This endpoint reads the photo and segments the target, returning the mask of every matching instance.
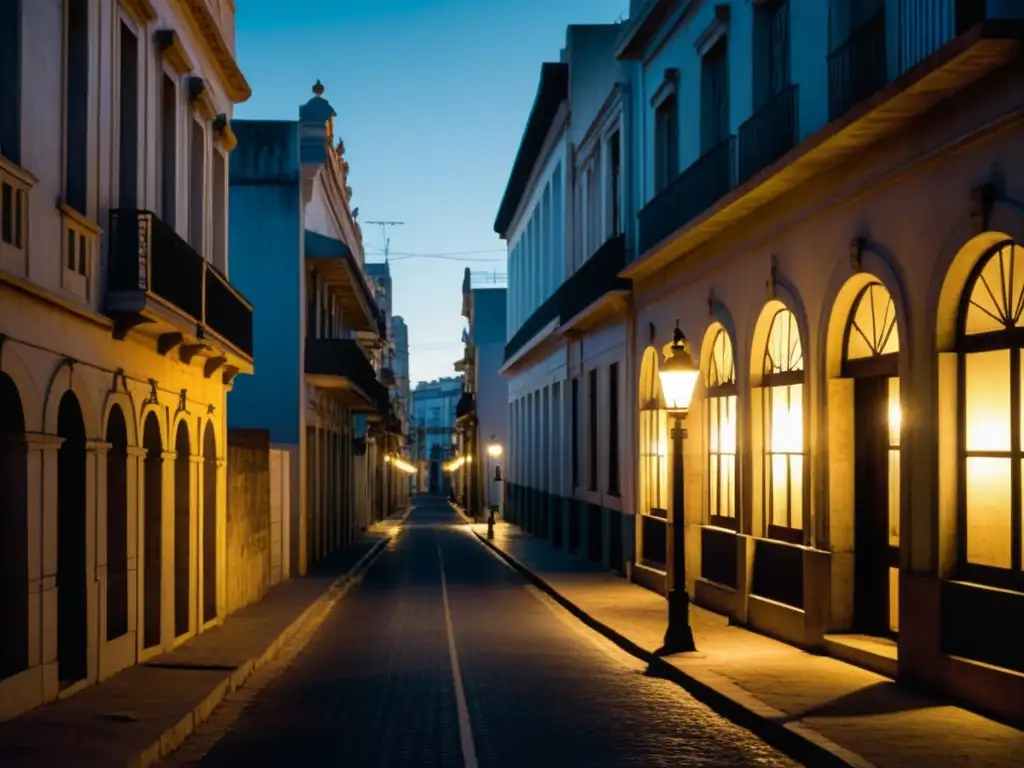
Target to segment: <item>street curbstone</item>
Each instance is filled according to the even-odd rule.
[[[178,749],[213,712],[229,693],[241,688],[253,673],[273,659],[290,639],[312,621],[322,621],[337,601],[366,574],[394,537],[388,532],[378,541],[347,571],[334,580],[303,612],[278,634],[262,654],[241,664],[221,681],[192,711],[176,724],[162,733],[158,738],[127,763],[127,768],[149,768]],[[412,513],[411,507],[397,522],[405,522]]]
[[[631,655],[648,664],[650,673],[674,683],[719,714],[750,731],[789,756],[806,764],[831,768],[875,768],[871,762],[837,744],[805,723],[798,721],[786,722],[786,714],[775,710],[731,682],[711,673],[683,670],[634,642],[610,626],[600,621],[562,594],[543,578],[485,536],[470,527],[478,540],[493,551],[531,583],[549,596],[580,621]],[[468,518],[454,505],[450,506],[469,524]]]

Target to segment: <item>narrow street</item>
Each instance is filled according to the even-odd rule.
[[[669,682],[644,676],[644,665],[619,651],[557,607],[484,547],[442,501],[427,501],[416,508],[403,531],[355,589],[343,598],[289,665],[246,703],[232,723],[216,733],[218,717],[195,739],[211,747],[201,756],[194,746],[171,758],[171,765],[232,766],[244,765],[449,766],[566,766],[789,765],[793,763],[747,731],[728,722]]]

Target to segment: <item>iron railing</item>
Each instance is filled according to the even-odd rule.
[[[798,140],[798,85],[789,85],[771,97],[763,106],[741,125],[738,136],[739,142],[739,175],[738,182],[742,183],[782,157],[794,147]]]
[[[558,289],[542,304],[530,316],[522,325],[505,346],[504,360],[509,360],[528,342],[550,323],[559,320],[561,313],[562,290]]]
[[[855,29],[845,41],[828,56],[829,96],[829,120],[836,120],[858,104],[881,90],[888,82],[888,64],[885,16],[884,2],[874,15]]]
[[[307,374],[343,377],[350,381],[369,398],[377,412],[384,416],[389,414],[389,400],[387,388],[378,381],[372,365],[354,339],[331,339],[307,338],[305,346],[305,370]]]
[[[706,152],[685,170],[661,192],[652,199],[639,213],[639,253],[643,254],[667,237],[684,226],[727,194],[735,184],[735,136],[729,136]]]
[[[631,288],[631,281],[617,276],[626,265],[626,241],[624,235],[619,234],[611,237],[591,255],[571,277],[565,281],[561,290],[560,322],[564,324],[581,312],[594,302],[611,291]]]
[[[252,306],[213,265],[208,262],[168,224],[148,210],[115,209],[110,212],[110,258],[108,274],[108,292],[141,292],[173,307],[188,320],[197,324],[199,336],[205,328],[213,331],[250,358],[253,352]]]

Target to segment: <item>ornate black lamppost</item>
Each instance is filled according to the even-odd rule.
[[[672,419],[671,437],[672,453],[673,491],[672,496],[673,552],[670,590],[668,594],[669,619],[661,653],[665,655],[696,650],[689,618],[690,599],[686,587],[685,552],[685,519],[684,502],[683,441],[686,436],[684,425],[700,370],[693,363],[689,345],[676,322],[672,346],[665,351],[665,361],[658,373],[667,410]]]

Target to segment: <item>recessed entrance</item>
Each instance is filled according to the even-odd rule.
[[[0,372],[0,628],[0,681],[28,668],[29,651],[28,562],[27,489],[27,453],[25,439],[25,420],[18,389],[10,376]]]
[[[87,604],[86,563],[86,434],[80,406],[74,394],[69,391],[61,399],[58,412],[58,435],[64,439],[58,453],[58,495],[57,580],[58,614],[57,619],[58,641],[58,676],[62,689],[87,677]]]
[[[162,440],[157,417],[151,413],[146,417],[143,435],[143,445],[146,452],[144,471],[144,513],[143,517],[144,555],[144,625],[143,642],[145,649],[160,645],[162,625],[161,616],[162,524],[162,499],[163,495],[162,472]]]
[[[854,306],[844,341],[844,375],[854,379],[854,516],[853,631],[867,635],[882,636],[894,634],[898,628],[897,594],[898,578],[900,490],[900,388],[897,373],[899,344],[894,302],[884,286],[874,282],[863,289]]]
[[[107,640],[112,640],[126,634],[128,630],[128,536],[127,427],[121,408],[115,405],[111,410],[107,422],[106,441],[110,446],[107,456],[107,521],[106,540],[107,562],[107,603],[106,607],[107,627]]]
[[[190,614],[189,609],[191,581],[190,576],[190,520],[191,483],[190,472],[190,446],[187,426],[183,423],[178,426],[175,443],[174,485],[174,625],[176,637],[186,634],[190,628]]]

